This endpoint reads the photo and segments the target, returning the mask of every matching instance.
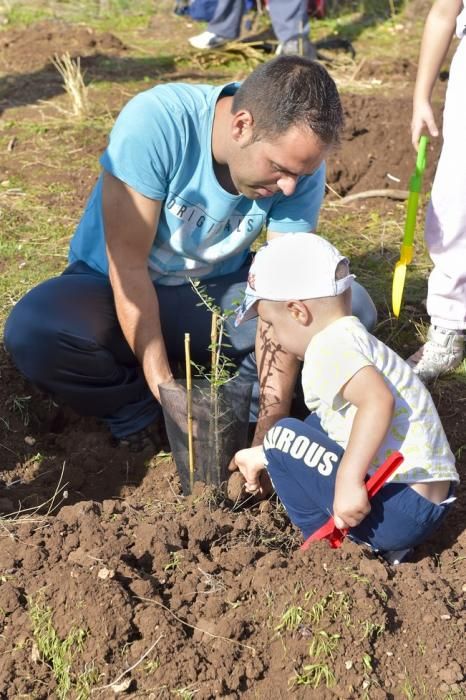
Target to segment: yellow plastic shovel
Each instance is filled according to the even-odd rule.
[[[417,156],[415,169],[411,176],[409,184],[409,192],[406,217],[403,240],[400,251],[400,257],[395,267],[393,280],[392,293],[392,305],[394,316],[399,317],[405,281],[407,265],[411,263],[413,255],[413,241],[415,230],[419,196],[421,188],[423,175],[426,165],[426,151],[428,140],[427,136],[421,136]]]

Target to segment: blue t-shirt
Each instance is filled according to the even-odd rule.
[[[325,170],[324,164],[311,176],[300,177],[294,194],[288,197],[281,193],[255,201],[228,192],[221,187],[214,173],[211,145],[212,126],[216,103],[220,95],[232,95],[238,87],[237,82],[223,86],[168,84],[157,86],[134,97],[122,110],[111,132],[108,146],[100,160],[103,169],[146,197],[164,202],[148,261],[150,277],[159,283],[169,285],[184,284],[188,276],[203,278],[230,273],[240,268],[245,261],[251,244],[265,225],[272,231],[285,233],[314,230],[324,192]],[[108,262],[106,253],[102,204],[102,174],[87,203],[84,213],[71,242],[69,260],[82,260],[96,270],[108,275]]]

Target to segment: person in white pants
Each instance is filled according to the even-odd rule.
[[[421,132],[425,126],[432,136],[439,136],[432,110],[431,99],[433,87],[455,31],[460,40],[452,61],[445,103],[443,125],[443,145],[434,181],[426,218],[425,233],[426,244],[434,266],[428,281],[427,310],[431,320],[427,341],[408,361],[420,378],[426,382],[462,364],[464,350],[464,330],[466,326],[466,37],[466,0],[436,0],[427,17],[422,40],[413,104],[412,133],[413,146],[417,149]]]
[[[316,59],[316,49],[309,39],[309,20],[307,10],[307,0],[269,0],[268,7],[274,31],[279,41],[277,54],[302,54],[311,59]],[[245,10],[244,0],[219,0],[213,17],[209,23],[206,31],[189,39],[191,46],[198,49],[213,49],[238,38],[241,31],[241,23]]]

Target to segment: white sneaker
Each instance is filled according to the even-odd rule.
[[[460,365],[463,359],[464,349],[464,336],[462,332],[443,328],[436,326],[431,326],[428,331],[427,342],[414,354],[407,361],[422,381],[428,381],[434,379],[440,375],[454,369]]]
[[[197,49],[213,49],[222,45],[231,40],[219,36],[213,33],[206,30],[200,34],[189,38],[188,40],[190,45]]]

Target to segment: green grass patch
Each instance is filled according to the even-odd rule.
[[[66,265],[68,242],[75,223],[64,223],[60,216],[54,217],[52,223],[49,209],[33,196],[28,196],[28,202],[23,198],[4,209],[4,222],[0,244],[0,256],[3,268],[0,277],[0,326],[1,326],[12,307],[30,288],[46,278],[57,274],[63,270]],[[0,190],[0,203],[3,203]]]
[[[82,0],[78,3],[74,0],[38,0],[34,3],[29,0],[8,0],[5,4],[7,26],[27,27],[41,20],[48,19],[57,19],[72,23],[85,23],[96,29],[112,31],[133,31],[139,28],[146,27],[154,14],[154,3],[150,0]]]
[[[29,5],[25,5],[18,3],[5,4],[6,11],[4,15],[6,28],[13,26],[18,28],[30,26],[42,20],[53,18],[53,13],[51,9],[47,7],[36,7]]]
[[[64,639],[60,639],[53,623],[53,614],[51,608],[45,605],[40,594],[37,598],[28,597],[28,611],[32,627],[34,641],[40,660],[49,665],[56,682],[56,692],[59,700],[64,700],[69,697],[72,690],[74,700],[87,700],[98,678],[98,674],[95,668],[89,668],[79,674],[74,671],[74,663],[83,651],[87,633],[83,628],[72,627]]]

